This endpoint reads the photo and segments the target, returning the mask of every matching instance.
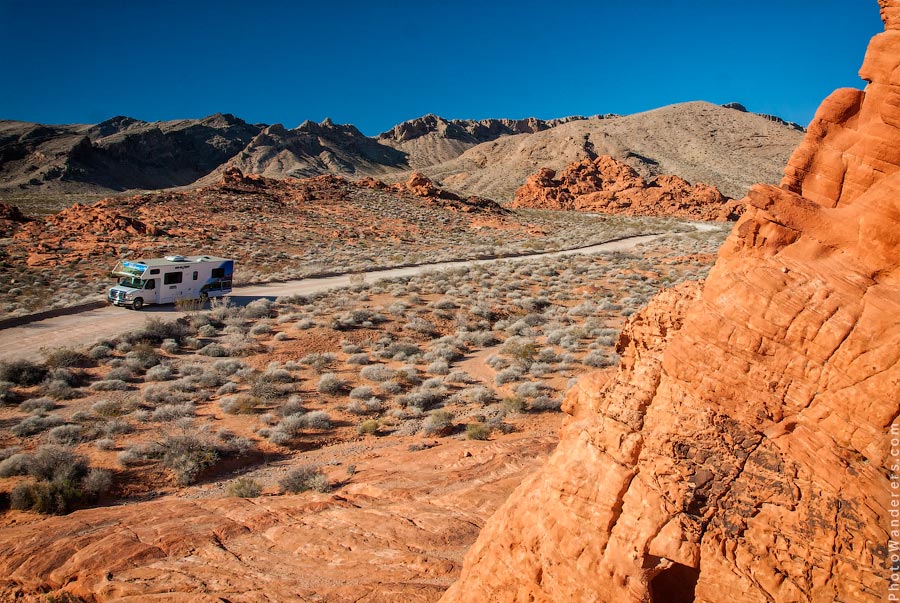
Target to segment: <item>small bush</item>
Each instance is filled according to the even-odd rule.
[[[327,478],[319,467],[314,465],[306,465],[291,470],[285,477],[280,480],[280,484],[284,492],[289,493],[297,493],[307,491],[327,492],[330,488]]]
[[[256,481],[248,477],[241,477],[228,484],[226,491],[228,496],[244,498],[256,498],[262,493],[262,486]]]
[[[430,413],[423,426],[425,433],[429,435],[448,435],[453,431],[452,416],[448,411],[440,410],[436,410]]]
[[[51,443],[63,445],[77,445],[82,439],[82,429],[80,425],[68,424],[66,425],[60,425],[51,429],[48,434],[49,439]]]
[[[474,423],[470,423],[466,425],[466,435],[469,440],[489,440],[491,430],[490,427],[480,422],[476,422]]]
[[[159,364],[158,365],[151,367],[147,372],[145,376],[145,381],[158,382],[171,380],[174,375],[174,370],[169,364]]]
[[[368,435],[375,434],[379,427],[379,422],[375,419],[367,419],[357,424],[356,430],[359,435]]]
[[[346,382],[333,373],[325,373],[320,378],[317,387],[317,391],[321,393],[334,395],[339,393],[346,388]]]
[[[84,353],[67,348],[58,348],[51,350],[46,350],[42,351],[46,366],[50,368],[62,368],[86,366],[90,364],[90,359]]]
[[[103,451],[110,451],[115,449],[116,445],[114,439],[106,437],[96,440],[94,444],[97,449]]]
[[[225,357],[230,356],[231,353],[229,349],[220,344],[215,343],[211,343],[198,350],[198,353],[206,356],[215,357]]]
[[[108,379],[95,382],[91,385],[91,389],[98,391],[124,391],[129,389],[128,383],[122,380],[116,379]]]
[[[18,409],[23,412],[32,413],[43,414],[52,410],[57,406],[55,402],[49,398],[45,397],[35,398],[26,400],[19,404]]]
[[[498,372],[495,376],[495,384],[500,385],[517,381],[522,378],[522,372],[520,368],[516,367],[508,367]]]
[[[351,399],[360,400],[366,400],[374,396],[374,392],[371,386],[359,386],[354,388],[350,391],[349,396]]]
[[[246,394],[242,394],[237,396],[224,398],[218,402],[223,411],[229,414],[255,414],[260,408],[263,402],[258,398]]]
[[[527,406],[526,401],[522,398],[518,396],[511,396],[503,399],[502,404],[503,404],[503,408],[509,412],[516,413],[521,413],[525,411]]]
[[[382,364],[372,364],[362,368],[360,372],[360,376],[370,381],[377,382],[382,382],[387,381],[393,378],[395,374],[393,370]]]
[[[215,447],[205,440],[189,434],[167,436],[162,445],[162,455],[161,459],[162,465],[173,472],[178,485],[190,485],[202,470],[214,464],[219,458],[219,454]]]
[[[45,431],[63,424],[64,422],[63,418],[57,415],[37,416],[33,415],[24,419],[16,425],[11,428],[12,433],[19,437],[25,437]]]
[[[46,367],[40,364],[24,359],[0,362],[0,381],[12,382],[17,385],[27,387],[38,384],[45,379],[48,371]]]

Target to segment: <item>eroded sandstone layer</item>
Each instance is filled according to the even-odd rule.
[[[670,216],[698,220],[717,221],[736,220],[742,211],[742,204],[725,196],[715,187],[702,183],[692,185],[676,175],[660,175],[648,182],[632,167],[606,154],[594,159],[586,159],[569,164],[558,176],[554,170],[545,167],[529,177],[517,191],[512,207],[596,212],[634,216]]]
[[[571,419],[548,465],[521,485],[490,521],[467,556],[461,577],[441,601],[637,602],[724,601],[881,601],[888,595],[889,432],[900,411],[900,18],[900,0],[881,1],[887,31],[873,38],[860,74],[870,82],[865,91],[839,90],[823,102],[805,140],[790,160],[782,186],[757,185],[748,193],[748,209],[733,230],[704,286],[689,285],[661,294],[626,327],[620,340],[621,368],[608,384],[584,378],[567,398]]]

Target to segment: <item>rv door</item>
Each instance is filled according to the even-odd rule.
[[[177,271],[164,274],[161,288],[159,292],[159,303],[171,303],[181,298],[180,291],[182,280],[184,275],[183,272]]]

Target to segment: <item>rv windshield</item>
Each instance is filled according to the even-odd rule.
[[[119,283],[120,286],[138,289],[142,289],[144,285],[144,281],[136,277],[124,277]]]

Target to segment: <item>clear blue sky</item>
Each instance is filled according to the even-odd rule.
[[[549,118],[577,114],[632,113],[683,101],[742,102],[752,111],[772,113],[806,125],[823,97],[839,86],[863,87],[857,74],[869,38],[882,29],[876,0],[758,0],[747,2],[685,0],[501,1],[432,1],[228,2],[145,0],[93,1],[0,0],[0,118],[51,123],[94,123],[119,114],[150,121],[230,112],[250,122],[279,123],[292,128],[306,119],[352,123],[371,136],[402,121],[432,112],[450,118],[527,117]]]

